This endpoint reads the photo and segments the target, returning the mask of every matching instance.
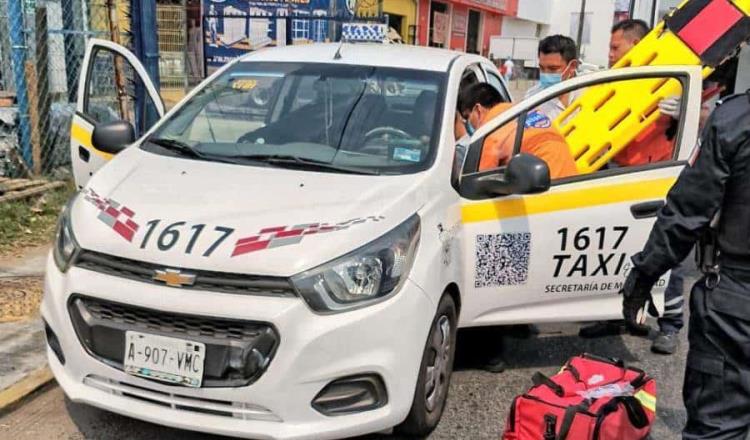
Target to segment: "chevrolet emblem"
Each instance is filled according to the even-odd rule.
[[[153,278],[154,280],[164,282],[167,286],[174,287],[190,286],[194,284],[196,276],[193,274],[183,274],[180,270],[170,269],[163,270],[155,270]]]

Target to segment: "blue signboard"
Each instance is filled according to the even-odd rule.
[[[351,0],[296,0],[274,1],[224,0],[203,0],[204,55],[207,67],[218,67],[247,52],[269,46],[280,46],[288,44],[302,44],[335,40],[335,30],[332,26],[335,21],[346,21],[352,19],[355,2]]]

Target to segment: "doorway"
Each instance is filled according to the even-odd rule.
[[[481,13],[474,10],[469,10],[467,33],[467,40],[466,53],[480,54],[479,45],[479,40],[481,21]]]
[[[394,14],[388,13],[388,22],[389,26],[395,30],[405,42],[407,36],[405,30],[403,27],[405,17],[401,15]]]

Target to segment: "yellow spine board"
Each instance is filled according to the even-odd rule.
[[[632,142],[643,130],[659,118],[658,103],[664,98],[681,94],[683,88],[677,79],[655,78],[607,83],[590,87],[560,115],[553,122],[554,127],[564,136],[580,173],[588,173],[598,170]],[[673,33],[666,29],[663,20],[636,46],[612,68],[666,65],[700,65],[700,58]],[[750,15],[750,0],[733,0],[734,4],[747,15]],[[714,70],[706,66],[703,70],[704,79]],[[690,1],[686,0],[680,8]]]

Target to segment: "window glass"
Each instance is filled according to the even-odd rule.
[[[506,100],[506,101],[510,102],[510,98],[508,97],[508,93],[506,89],[503,85],[499,77],[490,71],[486,71],[488,83],[494,87],[495,87]]]
[[[146,131],[158,118],[155,105],[148,94],[140,77],[132,66],[123,56],[106,49],[96,49],[92,56],[91,67],[88,78],[84,108],[84,113],[96,122],[101,123],[111,122],[117,120],[125,120],[131,123],[141,132]],[[141,99],[136,98],[140,95]]]
[[[273,154],[296,157],[338,165],[358,167],[381,173],[402,173],[422,169],[426,166],[438,142],[444,74],[435,72],[361,66],[303,63],[240,62],[202,89],[153,135],[179,142],[202,153],[205,159],[223,160]]]
[[[548,163],[553,180],[618,168],[642,166],[655,163],[672,161],[676,156],[675,147],[683,117],[680,106],[683,90],[679,79],[665,77],[616,81],[564,93],[540,104],[527,113],[500,127],[488,136],[483,146],[482,161],[485,169],[503,166],[512,155],[520,152],[537,155]],[[524,131],[519,135],[519,128]]]

